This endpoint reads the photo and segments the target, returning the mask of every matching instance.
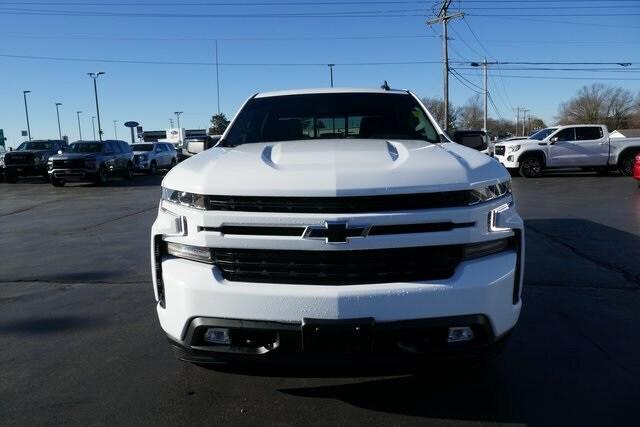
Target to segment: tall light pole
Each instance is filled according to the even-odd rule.
[[[23,93],[24,102],[26,118],[27,125],[28,139],[31,140],[30,126],[28,110],[26,95],[27,94],[32,92],[29,90],[24,90]]]
[[[59,106],[63,105],[61,104],[63,103],[57,102],[55,104],[56,107],[57,121],[59,133],[59,139],[62,140],[61,128],[60,123]]]
[[[96,117],[94,116],[91,117],[92,121],[93,137],[94,142],[96,139],[95,125],[95,121]]]
[[[483,78],[484,84],[483,88],[484,96],[484,121],[483,119],[484,126],[483,131],[487,132],[488,107],[488,98],[489,94],[488,89],[488,65],[494,65],[498,62],[487,62],[486,57],[483,62],[472,62],[470,65],[474,67],[483,67],[483,74],[484,74]]]
[[[181,145],[183,143],[181,126],[180,121],[180,115],[184,113],[181,111],[177,111],[173,113],[176,115],[176,116],[179,133],[179,141]]]
[[[116,141],[118,139],[117,128],[117,124],[118,120],[113,120],[114,130],[115,137]]]
[[[103,72],[89,72],[91,73],[87,73],[92,79],[93,81],[95,98],[97,118],[98,122],[98,136],[100,141],[102,141],[102,137],[103,131],[102,133],[101,125],[99,107],[97,87],[97,78],[101,75],[106,74]]]
[[[335,64],[328,64],[328,66],[330,70],[330,87],[332,88],[334,87],[333,72],[333,66],[334,68]]]
[[[77,117],[78,126],[79,136],[79,140],[82,141],[82,132],[81,128],[80,115],[82,112],[83,111],[76,111]]]

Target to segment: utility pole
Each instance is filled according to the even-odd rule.
[[[95,121],[96,117],[94,116],[91,117],[92,121],[93,137],[94,142],[96,139],[95,125]]]
[[[333,72],[333,66],[334,68],[335,64],[328,64],[328,66],[330,70],[330,87],[332,88],[334,87]]]
[[[182,134],[182,131],[180,121],[180,115],[184,113],[181,111],[175,111],[174,113],[176,116],[179,133],[179,141],[181,146],[183,142]]]
[[[116,141],[118,139],[117,128],[117,124],[118,120],[113,120],[114,130],[115,137]]]
[[[523,112],[522,123],[522,136],[526,136],[525,129],[526,121],[525,116],[526,118],[526,113],[530,111],[529,109],[524,109],[524,107],[521,111]]]
[[[443,26],[443,90],[444,112],[444,120],[443,129],[448,130],[449,118],[449,71],[448,48],[448,20],[458,18],[465,16],[463,12],[459,12],[449,15],[448,14],[448,8],[452,0],[443,0],[441,8],[436,18],[427,21],[426,24],[430,26],[441,22]]]
[[[80,115],[82,112],[83,111],[76,111],[77,117],[78,126],[79,136],[79,141],[82,141],[82,132],[81,128]]]
[[[32,92],[29,90],[24,90],[23,93],[24,102],[26,118],[28,137],[28,139],[31,140],[30,124],[29,120],[29,116],[27,103],[27,99],[26,95]]]
[[[519,126],[519,115],[522,108],[522,107],[517,106],[519,107],[514,108],[517,114],[515,126],[515,136],[518,136]]]
[[[100,141],[102,142],[102,131],[100,117],[99,104],[98,99],[97,84],[97,80],[100,75],[104,75],[106,73],[102,72],[95,72],[97,73],[89,72],[91,73],[87,73],[93,81],[95,98],[97,118],[98,122],[98,136]]]
[[[59,133],[59,139],[62,140],[61,127],[60,123],[59,106],[63,105],[61,104],[63,103],[57,102],[55,103],[57,116],[57,121]]]
[[[217,103],[217,113],[220,114],[220,97],[219,76],[219,71],[218,50],[218,40],[215,40],[215,52],[216,74],[216,81]]]
[[[478,67],[483,66],[484,82],[483,90],[484,94],[484,115],[483,119],[484,126],[483,131],[487,132],[488,108],[488,98],[489,94],[488,89],[488,65],[494,65],[499,63],[497,62],[487,62],[486,57],[483,62],[479,63],[480,62],[472,62],[470,65],[474,67]]]
[[[173,129],[174,127],[174,122],[172,118],[169,118],[170,129]]]

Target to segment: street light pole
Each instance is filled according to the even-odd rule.
[[[62,103],[56,102],[55,105],[56,107],[57,121],[59,133],[59,139],[62,140],[61,127],[60,123],[59,106],[63,104]]]
[[[92,121],[93,137],[94,142],[96,140],[95,125],[95,121],[96,117],[94,116],[91,117]]]
[[[23,93],[24,102],[27,126],[28,135],[28,139],[31,140],[30,124],[29,119],[28,109],[26,95],[27,94],[32,92],[29,90],[24,90]]]
[[[98,98],[97,85],[97,78],[101,75],[106,74],[103,72],[95,72],[97,73],[89,72],[91,73],[87,73],[93,80],[96,108],[98,124],[98,136],[100,141],[102,141],[102,134],[103,134],[101,126],[99,106]]]
[[[176,115],[176,116],[179,133],[179,141],[181,145],[183,142],[181,126],[180,121],[180,115],[184,113],[181,111],[177,111],[173,113]]]
[[[335,64],[328,64],[328,66],[330,69],[330,87],[332,88],[334,87],[333,72],[333,66],[334,68]]]
[[[116,141],[118,139],[117,128],[117,124],[118,120],[113,120],[114,130],[115,137]]]
[[[77,116],[78,127],[79,135],[79,140],[82,141],[82,132],[81,128],[80,115],[82,112],[83,111],[78,111],[76,112]]]

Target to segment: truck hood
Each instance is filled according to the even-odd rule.
[[[49,155],[50,151],[48,150],[15,150],[13,151],[9,151],[5,153],[8,156],[18,155],[18,156],[26,154],[30,154],[37,155],[45,154]]]
[[[458,190],[492,184],[510,179],[508,173],[498,162],[483,154],[455,143],[433,144],[416,140],[329,139],[325,140],[243,144],[234,148],[213,148],[187,159],[169,172],[163,180],[163,186],[171,189],[201,194],[263,196],[314,196],[319,197],[396,194],[419,192]]]

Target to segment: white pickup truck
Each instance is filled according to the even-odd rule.
[[[628,176],[632,174],[633,165],[636,154],[640,153],[640,138],[616,138],[610,139],[607,127],[603,125],[568,125],[543,129],[525,140],[509,141],[495,143],[493,156],[509,170],[518,171],[523,177],[535,177],[540,175],[544,169],[559,168],[594,168],[600,172],[605,172],[616,167],[622,175]]]

